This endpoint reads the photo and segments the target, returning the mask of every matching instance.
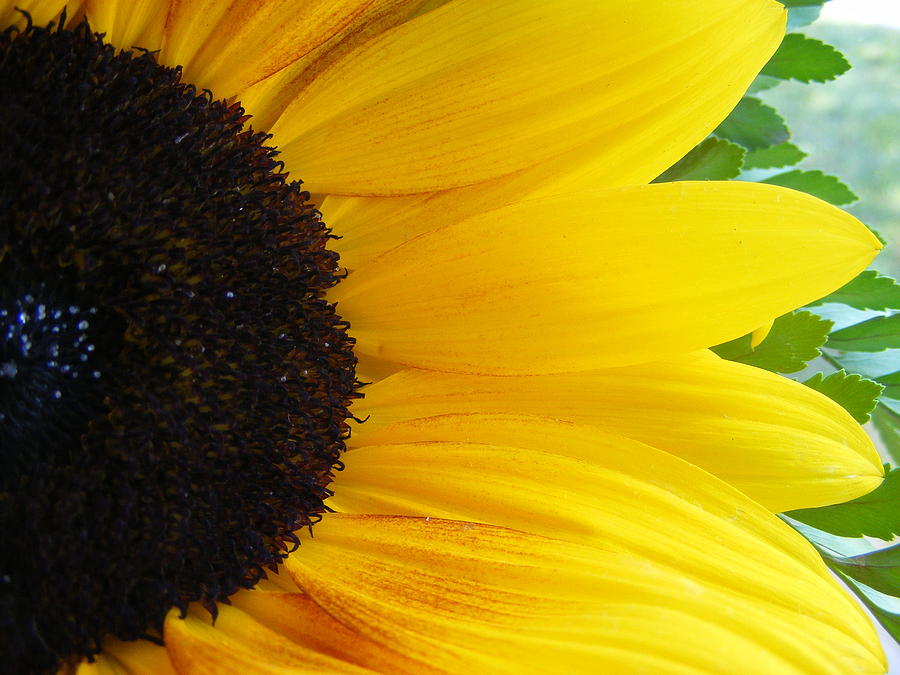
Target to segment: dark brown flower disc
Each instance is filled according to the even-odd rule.
[[[244,110],[180,81],[180,70],[159,66],[151,53],[117,51],[83,23],[72,29],[32,27],[0,34],[0,494],[0,646],[5,667],[16,673],[47,670],[98,652],[104,636],[158,638],[166,611],[198,600],[210,609],[239,589],[252,586],[297,543],[293,531],[317,520],[347,437],[348,405],[356,395],[355,361],[346,325],[323,295],[340,277],[337,256],[325,247],[331,235],[298,183],[289,181],[264,135],[247,128]]]

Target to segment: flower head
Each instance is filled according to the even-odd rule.
[[[882,669],[883,659],[871,624],[828,574],[813,550],[772,512],[848,500],[877,486],[882,468],[865,434],[838,406],[808,388],[711,355],[705,348],[744,334],[846,282],[867,265],[880,246],[861,223],[809,195],[747,182],[646,184],[711,131],[733,106],[782,37],[785,11],[773,0],[660,2],[343,0],[327,2],[101,1],[28,3],[2,2],[3,187],[0,397],[4,461],[0,582],[4,655],[19,671],[105,664],[139,672],[462,672],[685,671],[840,672]]]

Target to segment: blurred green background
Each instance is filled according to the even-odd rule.
[[[900,28],[877,25],[829,22],[824,18],[799,30],[805,34],[832,44],[844,53],[854,68],[832,82],[806,85],[793,81],[785,82],[758,95],[776,108],[785,119],[793,135],[792,141],[809,155],[797,167],[820,170],[841,178],[861,199],[845,208],[888,240],[890,244],[873,266],[895,278],[900,277],[900,132]]]

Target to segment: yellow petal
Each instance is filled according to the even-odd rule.
[[[253,589],[262,590],[266,592],[280,592],[295,593],[299,590],[287,574],[267,572],[267,578],[260,580]]]
[[[446,371],[499,374],[533,374],[584,370],[644,362],[710,346],[741,335],[769,320],[837,288],[867,266],[881,246],[875,237],[850,215],[808,195],[764,184],[703,182],[648,185],[522,202],[453,223],[398,246],[353,273],[329,295],[351,322],[358,352],[412,366]]]
[[[266,593],[242,592],[233,596],[234,605],[263,625],[302,646],[334,657],[358,666],[368,668],[379,673],[412,673],[420,675],[437,671],[422,663],[414,661],[387,645],[355,631],[342,624],[316,604],[309,595],[298,593]]]
[[[723,3],[717,0],[671,3],[642,0],[620,3],[573,0],[456,0],[383,34],[326,71],[298,97],[272,129],[286,164],[303,177],[312,192],[364,195],[408,194],[469,185],[518,171],[603,138],[621,134],[636,137],[647,128],[643,120],[648,110],[704,83],[723,95],[713,110],[690,121],[689,135],[708,132],[726,113],[778,45],[784,30],[784,7],[769,0]]]
[[[171,661],[179,675],[192,674],[218,674],[225,675],[239,672],[245,675],[277,675],[283,673],[293,675],[345,674],[358,675],[371,672],[301,645],[270,629],[239,609],[219,604],[219,611],[214,627],[208,613],[202,610],[194,610],[181,620],[174,609],[166,618],[164,637]]]
[[[326,221],[342,237],[333,244],[346,268],[356,269],[374,257],[418,235],[435,229],[442,223],[458,221],[477,213],[535,196],[647,183],[684,155],[723,119],[734,105],[736,88],[731,66],[743,46],[737,41],[714,51],[715,58],[707,60],[707,64],[716,68],[716,72],[703,74],[674,92],[672,98],[659,98],[645,107],[643,115],[569,152],[562,152],[539,164],[514,174],[471,186],[431,193],[393,197],[367,197],[330,195],[320,205]]]
[[[177,675],[169,659],[167,648],[145,640],[123,641],[112,639],[104,642],[103,647],[103,654],[115,658],[122,666],[129,675]]]
[[[690,579],[673,570],[618,552],[602,551],[486,525],[436,519],[332,515],[317,526],[315,537],[287,560],[286,567],[313,600],[342,625],[443,673],[671,672],[676,673],[814,673],[881,672],[885,666],[873,631],[832,580],[797,570],[771,570],[758,585],[775,597],[794,585],[809,580],[816,599],[806,604],[836,605],[846,610],[829,623],[797,606],[780,607]]]
[[[882,463],[868,436],[843,408],[812,389],[760,369],[720,359],[710,353],[701,352],[665,361],[606,370],[559,375],[518,377],[488,377],[408,370],[364,388],[365,398],[354,404],[354,414],[369,421],[354,428],[352,447],[396,439],[397,429],[380,430],[394,422],[450,413],[513,413],[550,416],[557,419],[602,427],[676,455],[718,476],[775,512],[843,502],[869,492],[881,483]]]
[[[292,63],[241,92],[239,96],[241,104],[253,118],[252,123],[256,129],[269,129],[292,101],[328,67],[374,37],[406,20],[421,8],[422,0],[382,0],[370,4],[339,32],[304,56],[297,59]]]
[[[416,14],[423,14],[438,8],[449,2],[451,2],[454,0],[426,0],[422,2]]]
[[[217,98],[233,96],[252,84],[274,73],[316,48],[342,29],[367,7],[374,0],[305,0],[301,3],[291,0],[256,1],[251,2],[212,0],[172,0],[172,8],[166,27],[166,43],[160,59],[168,65],[184,65],[184,80],[212,90]]]
[[[715,58],[707,61],[718,70],[685,84],[669,99],[659,98],[645,108],[643,115],[572,151],[562,152],[539,164],[514,174],[471,186],[431,193],[393,197],[365,197],[329,195],[321,205],[325,221],[342,237],[332,244],[340,254],[342,263],[352,271],[380,254],[444,223],[461,220],[475,214],[535,196],[647,183],[684,155],[724,118],[733,107],[736,88],[730,68],[740,44],[733,43],[715,52]],[[248,103],[249,109],[255,111],[257,106],[269,107],[266,101]]]
[[[105,41],[123,49],[138,47],[153,51],[161,48],[169,6],[169,0],[131,0],[127,2],[104,0],[86,0],[84,10],[92,29],[97,32],[106,34]]]
[[[762,343],[768,335],[774,323],[774,319],[753,330],[751,334],[751,349],[754,349]]]
[[[22,12],[23,10],[29,14],[34,25],[43,26],[53,20],[57,19],[62,9],[66,6],[69,17],[76,11],[80,3],[67,0],[0,0],[0,31],[8,26],[15,25],[21,29],[28,23]]]
[[[113,657],[105,654],[101,654],[92,662],[84,661],[80,662],[77,666],[69,668],[64,667],[59,671],[59,675],[132,675],[126,667]]]
[[[337,477],[331,505],[341,512],[423,515],[491,523],[579,543],[629,551],[686,571],[693,570],[705,579],[753,593],[753,576],[767,574],[766,567],[805,566],[825,574],[821,561],[808,544],[775,516],[727,484],[676,457],[643,444],[608,432],[540,417],[476,414],[439,416],[400,423],[380,432],[394,442],[356,447],[346,455],[346,469]],[[743,554],[754,560],[734,570],[734,557]]]
[[[366,385],[379,381],[404,370],[404,367],[390,361],[386,361],[362,354],[358,354],[356,371],[358,380]]]

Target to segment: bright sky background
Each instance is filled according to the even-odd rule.
[[[851,22],[890,25],[900,28],[900,2],[896,0],[832,0],[824,5],[820,18],[822,20],[838,22]]]

